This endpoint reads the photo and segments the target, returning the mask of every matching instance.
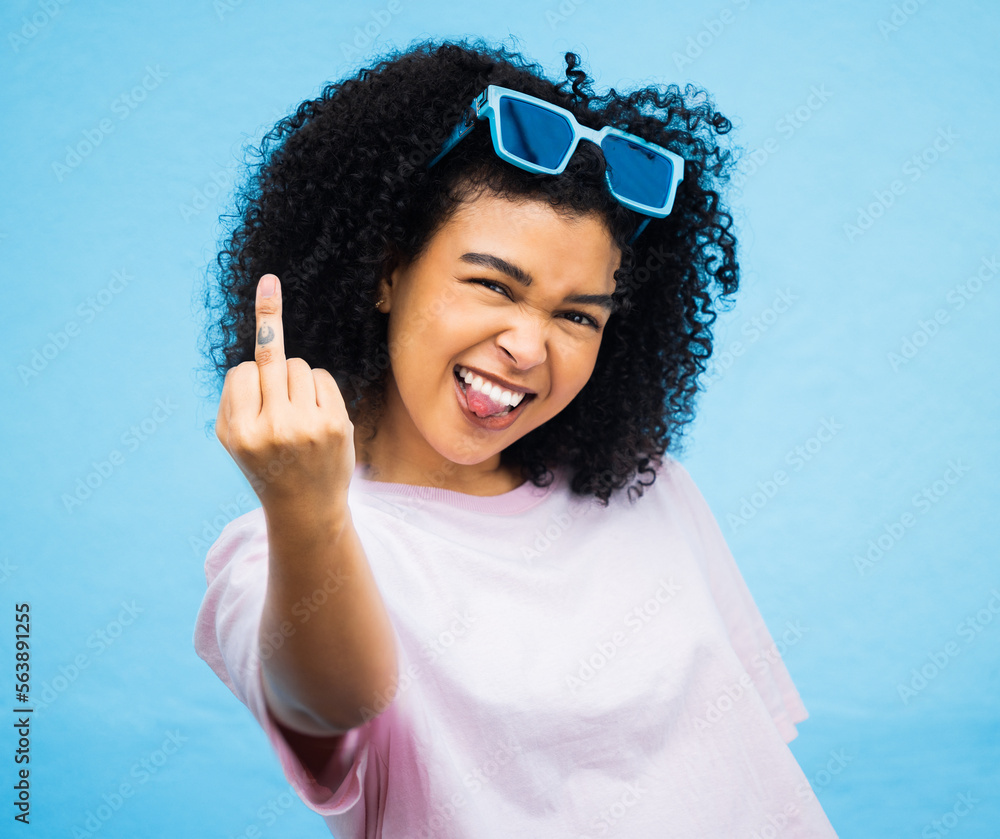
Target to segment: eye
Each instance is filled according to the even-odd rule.
[[[496,291],[507,297],[512,299],[508,289],[503,285],[495,281],[482,279],[473,279],[471,282]]]
[[[571,322],[583,325],[588,325],[596,330],[600,329],[600,324],[595,319],[588,315],[578,312],[569,312],[564,314],[568,319],[577,318],[581,318],[581,320],[572,320]]]
[[[588,326],[598,332],[601,327],[598,321],[589,315],[578,311],[562,313],[564,317],[571,322],[578,325]],[[495,291],[512,300],[514,299],[507,287],[501,283],[492,280],[476,278],[469,280],[470,283],[483,286],[491,290]]]

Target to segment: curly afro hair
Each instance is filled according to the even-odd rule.
[[[739,281],[732,221],[718,193],[730,176],[733,155],[719,143],[732,126],[701,89],[672,85],[597,96],[575,53],[565,53],[566,79],[557,84],[546,77],[541,67],[502,47],[465,42],[423,43],[393,54],[344,81],[327,84],[316,99],[306,101],[266,133],[235,199],[227,241],[216,259],[204,299],[211,318],[204,348],[218,394],[228,368],[254,358],[255,288],[262,273],[281,277],[286,354],[330,371],[340,387],[352,418],[370,429],[377,423],[388,366],[386,317],[375,309],[379,279],[421,254],[434,233],[473,191],[486,190],[511,200],[541,199],[565,214],[597,213],[623,253],[614,291],[615,310],[606,325],[592,377],[565,410],[507,447],[500,457],[539,487],[550,484],[556,467],[568,468],[573,493],[596,496],[602,504],[624,486],[637,499],[653,481],[664,452],[678,447],[683,426],[691,420],[701,374],[712,351],[713,291],[719,300],[735,293]],[[596,128],[610,124],[676,152],[685,159],[685,171],[670,216],[652,219],[634,243],[629,242],[645,217],[621,206],[606,189],[604,156],[596,145],[582,141],[565,172],[557,177],[526,172],[496,157],[488,130],[473,131],[433,167],[426,168],[472,100],[491,83],[548,100],[572,112],[581,124]]]

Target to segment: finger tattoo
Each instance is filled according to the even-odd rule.
[[[275,336],[274,330],[266,323],[259,326],[257,341],[261,344],[266,344],[272,341]]]

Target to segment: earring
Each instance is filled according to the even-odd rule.
[[[377,308],[378,310],[384,301],[384,298],[380,298],[375,305],[376,310]]]

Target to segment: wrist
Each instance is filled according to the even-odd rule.
[[[341,497],[328,500],[327,503],[314,505],[305,503],[300,499],[279,500],[273,499],[262,505],[269,538],[282,540],[305,541],[320,539],[324,541],[337,540],[351,520],[346,491]]]

